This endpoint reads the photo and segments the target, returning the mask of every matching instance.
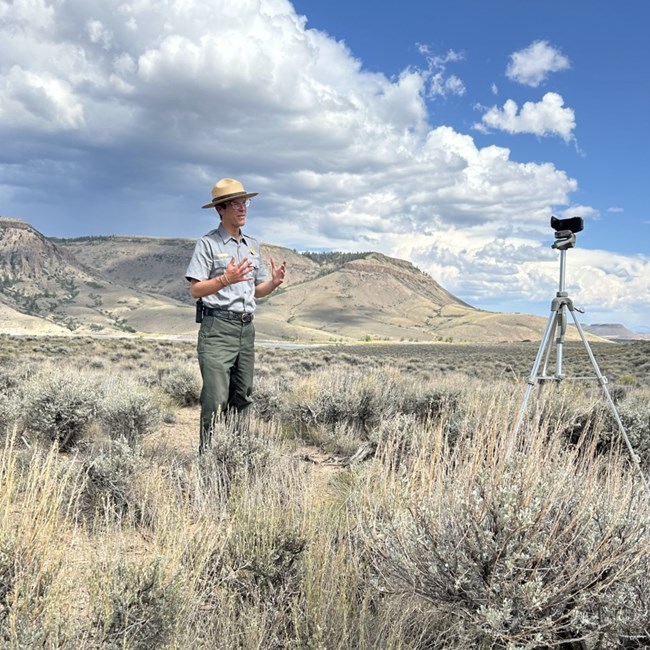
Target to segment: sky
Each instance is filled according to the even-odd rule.
[[[327,0],[0,0],[0,216],[23,218],[48,237],[125,234],[196,239],[218,225],[216,211],[201,209],[216,179],[231,176],[257,195],[249,208],[246,231],[264,242],[303,251],[375,251],[410,261],[459,298],[482,310],[547,315],[559,284],[560,263],[549,218],[583,217],[584,228],[566,254],[566,289],[582,313],[580,323],[620,323],[639,331],[650,331],[650,201],[649,196],[650,4],[636,0],[402,0],[398,3]]]

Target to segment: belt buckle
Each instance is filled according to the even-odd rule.
[[[252,320],[252,314],[246,312],[242,312],[241,317],[242,324],[243,323],[250,323]]]

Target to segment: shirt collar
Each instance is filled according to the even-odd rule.
[[[225,228],[221,222],[217,229],[217,231],[224,244],[230,240],[236,241]],[[240,242],[246,244],[247,244],[246,235],[241,231],[241,237]]]

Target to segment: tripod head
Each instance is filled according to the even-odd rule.
[[[562,251],[575,246],[576,237],[576,233],[582,231],[584,227],[584,220],[580,217],[575,217],[564,219],[559,219],[552,215],[551,220],[551,226],[555,231],[555,241],[551,248],[557,249]]]

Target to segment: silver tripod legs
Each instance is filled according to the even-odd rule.
[[[525,394],[510,441],[507,451],[507,456],[510,457],[514,446],[526,412],[528,403],[533,390],[541,378],[538,374],[540,365],[543,357],[545,358],[545,371],[547,366],[551,346],[550,345],[552,334],[556,331],[557,327],[558,310],[552,309],[551,314],[547,323],[538,352],[536,357],[529,377]]]
[[[560,382],[564,377],[562,373],[563,367],[563,352],[564,336],[566,329],[566,309],[570,312],[574,323],[588,356],[596,377],[576,377],[572,379],[594,379],[598,381],[635,467],[649,496],[650,487],[641,467],[638,456],[634,450],[607,386],[607,379],[602,374],[583,330],[577,318],[572,300],[564,292],[560,291],[552,303],[550,316],[535,360],[529,377],[527,386],[515,426],[513,430],[507,451],[508,458],[513,451],[527,408],[528,402],[534,388],[539,382],[552,381]],[[547,370],[551,347],[551,342],[556,333],[556,365],[554,375],[547,375]],[[541,375],[538,371],[544,358],[544,365]]]

